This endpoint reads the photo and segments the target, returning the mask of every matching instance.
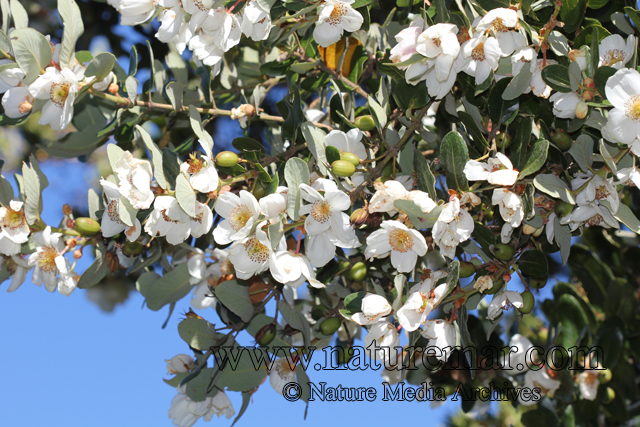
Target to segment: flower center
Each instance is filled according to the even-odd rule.
[[[332,11],[329,17],[330,18],[325,21],[332,25],[339,25],[341,22],[343,16],[347,13],[348,9],[347,5],[343,4],[339,2],[334,2]]]
[[[313,205],[310,213],[313,219],[315,219],[317,222],[324,223],[330,219],[331,213],[331,206],[328,202],[324,201],[316,201]]]
[[[393,229],[389,234],[389,243],[393,250],[400,252],[407,252],[412,249],[414,244],[413,239],[411,235],[408,231],[401,229]]]
[[[432,42],[437,46],[435,47],[440,47],[441,44],[441,40],[437,38],[431,38]]]
[[[640,119],[640,95],[636,95],[629,98],[625,106],[625,112],[626,116],[636,121]]]
[[[244,244],[245,250],[251,261],[258,263],[262,263],[266,262],[269,258],[269,251],[267,247],[260,242],[256,237],[250,239]]]
[[[172,218],[168,216],[167,211],[169,209],[166,209],[161,211],[161,214],[164,220],[165,221],[171,223],[178,223],[178,221],[173,219]]]
[[[42,271],[47,272],[55,272],[57,268],[56,266],[55,259],[58,255],[58,252],[54,249],[50,247],[43,247],[38,256],[38,265]]]
[[[485,59],[484,44],[485,43],[481,42],[472,50],[471,55],[472,59],[476,61],[484,61]]]
[[[50,100],[60,107],[63,107],[66,101],[70,91],[71,84],[68,82],[64,82],[62,83],[56,83],[52,84],[50,92]]]
[[[500,18],[496,18],[493,23],[494,28],[496,32],[505,32],[509,31],[509,28],[508,27],[504,25],[503,20]]]
[[[118,202],[117,200],[114,200],[110,201],[107,207],[107,213],[111,221],[112,221],[118,224],[122,224],[122,222],[120,218],[119,217],[117,206]]]
[[[194,174],[199,172],[204,166],[202,159],[192,158],[188,160],[189,164],[189,167],[187,171],[190,174]]]
[[[599,214],[597,214],[593,216],[593,217],[586,221],[586,225],[589,226],[595,226],[599,225],[604,222],[604,221],[603,217]]]
[[[624,61],[625,55],[623,50],[617,49],[612,49],[605,52],[603,56],[603,61],[602,66],[610,66],[622,61]]]
[[[7,207],[6,209],[6,213],[3,219],[2,224],[3,228],[7,228],[13,230],[14,230],[26,224],[26,219],[22,211],[15,211]]]
[[[4,260],[2,264],[2,270],[4,270],[8,271],[11,275],[15,274],[16,271],[18,266],[16,262],[12,259],[12,257],[7,256],[3,256]]]
[[[236,232],[245,226],[249,219],[253,217],[252,213],[246,205],[238,205],[232,209],[230,219],[230,223],[232,227]]]
[[[605,185],[601,185],[596,188],[595,197],[595,198],[599,200],[604,199],[610,195],[609,191]]]

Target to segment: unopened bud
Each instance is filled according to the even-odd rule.
[[[595,82],[593,78],[589,77],[588,77],[583,80],[583,86],[590,89],[595,89]]]
[[[65,216],[69,216],[72,215],[73,211],[70,205],[66,204],[64,204],[62,209],[63,213]]]
[[[537,228],[532,226],[528,224],[524,224],[523,229],[523,233],[527,235],[531,235],[535,233],[537,230]]]
[[[145,247],[139,242],[135,241],[136,242],[126,242],[123,246],[122,250],[124,255],[128,256],[128,257],[140,255]]]
[[[370,227],[374,229],[377,229],[380,225],[382,221],[382,217],[383,218],[381,213],[375,212],[377,213],[370,214],[366,220],[366,224]]]
[[[578,119],[582,119],[586,117],[588,113],[589,109],[589,108],[586,102],[582,101],[579,101],[577,105],[575,111],[576,116]]]
[[[118,84],[114,83],[111,83],[108,88],[108,90],[111,94],[116,95],[118,94],[119,88]]]
[[[356,228],[358,228],[362,226],[367,220],[369,216],[367,209],[361,208],[354,210],[350,216],[350,221],[352,225]]]
[[[26,99],[25,101],[21,103],[18,107],[19,112],[22,114],[26,114],[32,111],[33,107],[33,104]]]
[[[591,101],[594,97],[594,92],[589,90],[584,90],[581,95],[582,100],[585,101]]]
[[[266,346],[272,342],[275,337],[276,333],[276,326],[272,323],[266,325],[259,329],[255,336],[255,339],[258,344],[262,346]]]
[[[80,249],[75,250],[73,254],[74,259],[80,259],[82,256],[83,255],[82,248],[78,248]]]
[[[568,150],[572,146],[572,141],[571,137],[566,130],[562,129],[557,129],[556,132],[551,132],[551,139],[554,144],[559,148],[564,151]]]
[[[90,236],[94,236],[100,232],[100,224],[96,221],[90,218],[79,218],[75,221],[75,225],[74,229],[78,232],[83,235]]]

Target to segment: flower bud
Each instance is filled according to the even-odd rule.
[[[74,229],[81,234],[87,236],[94,236],[100,232],[100,224],[96,221],[90,218],[83,218],[85,217],[76,219]]]
[[[24,114],[28,113],[32,111],[33,107],[32,102],[31,104],[28,100],[24,100],[18,107],[18,111],[19,109],[20,114]]]
[[[65,216],[69,216],[72,215],[73,212],[71,206],[67,204],[64,204],[62,209],[63,213]]]
[[[259,329],[255,336],[256,342],[261,346],[266,346],[272,342],[276,335],[276,326],[272,323],[266,325]]]
[[[509,134],[505,133],[500,133],[495,137],[496,145],[499,149],[506,148],[510,147],[512,143],[512,138]]]
[[[612,373],[610,369],[605,369],[598,374],[598,379],[600,382],[601,383],[608,383],[612,378]]]
[[[82,248],[78,248],[80,249],[75,250],[73,254],[73,258],[76,259],[80,259],[82,256],[83,255]]]
[[[523,304],[521,308],[518,309],[519,312],[523,314],[527,314],[531,312],[533,309],[535,303],[535,299],[533,294],[529,291],[525,291],[520,294],[523,300]]]
[[[460,261],[459,277],[462,278],[466,278],[471,276],[476,273],[476,269],[475,265],[470,262],[464,261]]]
[[[360,164],[360,160],[357,155],[354,154],[349,152],[342,152],[340,156],[341,160],[347,161],[351,163],[356,167]]]
[[[582,119],[586,117],[588,113],[589,109],[588,104],[584,101],[580,101],[576,106],[575,112],[576,116],[578,119]],[[585,93],[589,93],[591,92],[587,92]]]
[[[370,214],[366,220],[366,224],[370,227],[374,229],[377,229],[381,224],[383,218],[382,213],[376,212],[377,213]]]
[[[185,354],[179,354],[167,360],[164,361],[167,362],[167,370],[170,374],[183,373],[189,372],[189,370],[193,367],[194,363],[193,359],[189,356]]]
[[[530,280],[530,286],[535,289],[540,289],[544,287],[547,283],[548,279],[548,275],[543,277],[531,277]]]
[[[496,257],[497,258],[504,261],[508,261],[512,259],[515,253],[514,248],[510,246],[505,244],[500,243],[495,245],[493,252]]]
[[[593,78],[589,77],[588,77],[584,79],[582,84],[587,88],[591,89],[595,89],[595,82]]]
[[[349,272],[349,278],[355,281],[356,282],[361,282],[366,278],[367,272],[367,268],[365,263],[361,262],[358,262],[352,266]]]
[[[363,208],[359,208],[359,209],[354,210],[350,216],[350,221],[352,225],[356,228],[358,228],[364,224],[367,220],[369,215],[367,209]]]
[[[603,399],[603,404],[607,405],[611,403],[615,398],[615,392],[611,387],[607,387],[606,393],[604,398]]]
[[[219,153],[216,157],[216,163],[221,167],[232,167],[238,165],[238,156],[236,153],[229,151],[224,151]]]
[[[320,325],[320,329],[323,335],[333,335],[339,328],[341,324],[340,318],[335,317],[331,317],[333,318],[328,318],[322,321]]]
[[[376,128],[375,121],[374,121],[372,116],[370,115],[363,115],[365,116],[360,116],[355,119],[354,124],[357,128],[363,131],[370,131]]]
[[[136,242],[131,242],[127,241],[123,246],[123,251],[124,255],[128,256],[128,257],[140,255],[143,251],[144,247],[140,242],[134,241]]]
[[[116,95],[118,94],[119,88],[118,84],[114,83],[111,83],[108,88],[108,90],[111,94]]]
[[[571,146],[572,142],[571,138],[567,131],[563,129],[557,129],[556,132],[551,132],[551,139],[554,144],[559,148],[564,151],[568,150]]]
[[[333,162],[332,166],[332,170],[335,175],[339,177],[348,177],[352,176],[355,172],[355,166],[351,163],[347,161],[343,160],[338,160]]]

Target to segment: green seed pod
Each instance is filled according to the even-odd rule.
[[[567,216],[573,211],[574,207],[574,205],[567,203],[563,201],[561,201],[555,206],[554,210],[556,214],[557,215],[562,218]]]
[[[568,150],[572,144],[572,140],[570,136],[565,129],[557,129],[556,132],[551,132],[551,139],[554,144],[563,151]]]
[[[75,220],[75,225],[74,229],[82,235],[87,236],[94,236],[100,232],[100,224],[96,221],[90,218],[81,217]]]
[[[610,369],[605,369],[599,373],[598,378],[599,382],[605,384],[609,382],[612,378],[612,373]]]
[[[533,309],[535,303],[535,299],[533,294],[529,291],[525,291],[520,294],[523,299],[523,305],[522,307],[518,309],[520,313],[525,314],[529,314]]]
[[[236,153],[229,151],[224,151],[219,153],[216,157],[216,162],[218,166],[223,167],[232,167],[238,165],[238,156]]]
[[[337,356],[337,360],[339,365],[347,364],[353,357],[355,353],[352,347],[338,347]]]
[[[466,278],[471,276],[476,273],[476,269],[474,265],[470,262],[462,261],[460,262],[459,277],[462,278]]]
[[[530,286],[535,289],[541,289],[545,287],[547,283],[548,279],[548,275],[543,277],[531,277],[530,280]]]
[[[508,261],[512,259],[515,253],[514,248],[510,246],[505,244],[500,243],[496,244],[493,252],[496,258],[504,261]]]
[[[140,255],[143,251],[144,247],[141,242],[134,241],[136,242],[130,242],[128,241],[124,244],[123,249],[123,253],[127,256],[135,256]]]
[[[340,156],[341,160],[347,161],[351,163],[356,167],[360,164],[360,160],[358,156],[350,152],[342,152]]]
[[[512,143],[512,137],[508,134],[504,133],[501,133],[495,136],[496,145],[499,149],[506,148],[510,147]]]
[[[491,295],[495,294],[501,290],[504,284],[504,280],[502,278],[498,278],[500,279],[494,280],[492,288],[483,292],[486,294]]]
[[[261,346],[266,346],[273,341],[276,335],[276,327],[272,322],[262,327],[256,334],[255,338],[257,343]]]
[[[362,282],[366,277],[367,273],[367,269],[366,264],[362,262],[357,262],[359,263],[354,264],[349,273],[349,277],[356,282]]]
[[[323,334],[326,335],[331,335],[336,332],[339,328],[341,324],[341,323],[340,319],[336,317],[331,317],[333,318],[328,318],[322,321],[320,325],[320,329]]]
[[[339,177],[348,177],[352,176],[355,172],[355,166],[351,163],[347,161],[343,160],[338,160],[332,163],[332,170],[335,175]]]
[[[267,190],[261,183],[258,183],[252,193],[257,200],[258,198],[258,200],[265,196],[266,196]]]
[[[328,309],[324,304],[321,304],[314,306],[311,311],[311,315],[313,319],[317,321],[318,320],[324,317]]]
[[[370,131],[376,128],[376,124],[371,115],[363,115],[365,116],[360,116],[355,119],[354,124],[357,128],[363,131]]]
[[[606,394],[604,398],[603,399],[603,404],[607,405],[611,403],[615,398],[616,395],[614,390],[610,387],[607,387]]]

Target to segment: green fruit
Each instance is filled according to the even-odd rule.
[[[123,253],[127,256],[135,256],[139,255],[143,252],[144,246],[139,242],[128,242],[128,241],[124,244],[123,249]]]
[[[358,156],[350,152],[342,152],[340,155],[341,160],[347,161],[351,163],[355,166],[359,166],[360,162],[360,160]]]
[[[529,314],[533,309],[535,303],[535,299],[533,294],[529,291],[525,291],[520,294],[523,299],[523,305],[522,307],[518,309],[520,313],[525,314]]]
[[[507,148],[511,146],[512,142],[512,138],[509,134],[503,133],[501,133],[495,136],[496,146],[500,149]]]
[[[349,273],[349,277],[356,282],[362,282],[365,278],[367,274],[367,269],[366,264],[362,262],[357,262],[359,263],[354,264]]]
[[[476,273],[476,269],[474,265],[472,263],[464,261],[460,261],[459,277],[462,278],[466,278],[471,276]]]
[[[504,284],[504,280],[502,278],[498,278],[500,279],[494,280],[492,288],[483,292],[486,294],[491,295],[495,294],[501,290]]]
[[[360,116],[355,119],[354,124],[357,128],[363,131],[368,131],[372,130],[376,128],[376,124],[371,115],[363,115],[365,116]]]
[[[490,208],[488,208],[483,211],[484,220],[485,218],[488,222],[489,221],[493,220],[494,214],[492,209]]]
[[[554,144],[563,151],[568,150],[572,144],[572,140],[570,136],[565,129],[557,129],[556,132],[551,132],[551,139]]]
[[[599,373],[598,378],[599,382],[604,384],[609,382],[612,378],[612,374],[611,370],[607,369],[605,369]]]
[[[262,346],[266,346],[271,343],[274,339],[276,335],[276,326],[272,323],[267,325],[266,325],[259,330],[256,334],[256,340],[258,344]]]
[[[313,319],[317,321],[318,320],[324,317],[326,312],[328,309],[325,305],[321,304],[314,306],[311,311],[311,315]]]
[[[335,175],[339,177],[348,177],[352,176],[355,172],[355,166],[351,163],[345,160],[338,160],[333,162],[332,166],[332,170]]]
[[[343,364],[347,364],[353,357],[355,353],[353,348],[351,347],[338,347],[337,358],[338,364],[343,365]]]
[[[563,201],[561,201],[555,206],[554,210],[556,214],[557,215],[562,218],[567,216],[568,215],[573,211],[574,207],[574,205],[567,203]]]
[[[530,280],[530,286],[535,289],[541,289],[545,287],[547,283],[548,279],[548,275],[543,277],[531,277]]]
[[[238,156],[236,153],[229,151],[224,151],[219,153],[216,157],[216,162],[218,166],[223,167],[232,167],[238,164]]]
[[[615,398],[615,392],[611,387],[607,387],[606,394],[604,398],[603,399],[603,403],[606,405],[610,404]]]
[[[333,318],[328,318],[322,321],[320,325],[320,329],[323,334],[326,335],[331,335],[336,332],[339,328],[341,324],[341,323],[340,319],[336,317],[331,317]]]
[[[266,196],[267,189],[263,186],[260,184],[258,184],[252,193],[257,200],[258,198],[258,200],[265,196]]]
[[[75,220],[75,225],[74,229],[79,233],[86,236],[94,236],[100,232],[100,224],[96,221],[90,218],[81,217]]]
[[[493,252],[496,258],[504,261],[508,261],[512,259],[515,253],[514,248],[510,246],[505,244],[500,243],[496,244]]]

